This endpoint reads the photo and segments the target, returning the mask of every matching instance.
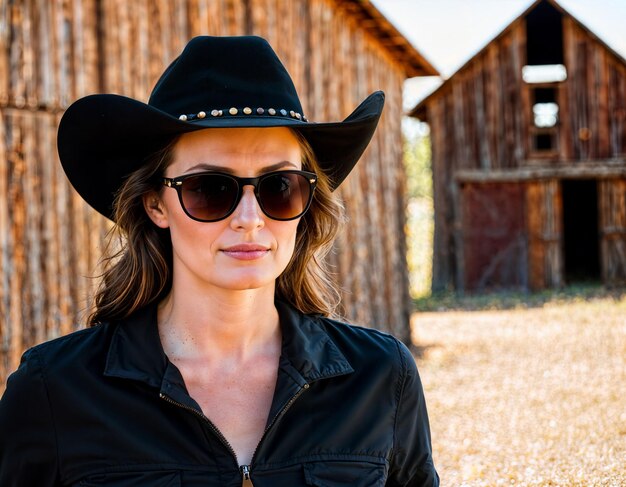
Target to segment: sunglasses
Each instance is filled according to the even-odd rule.
[[[244,186],[250,185],[254,187],[254,194],[263,213],[271,219],[285,221],[297,219],[307,211],[311,203],[318,178],[315,173],[297,170],[284,170],[271,172],[252,178],[242,178],[220,172],[207,172],[191,174],[173,178],[163,178],[163,185],[176,189],[183,210],[191,219],[202,222],[215,222],[226,218],[234,212],[242,197]]]

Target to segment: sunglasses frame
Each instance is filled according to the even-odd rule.
[[[308,171],[287,169],[269,172],[261,175],[257,177],[247,178],[238,177],[228,173],[212,171],[200,172],[171,178],[163,177],[162,180],[164,186],[177,190],[179,201],[183,210],[188,217],[196,221],[206,223],[221,221],[229,217],[235,210],[239,204],[243,195],[243,188],[250,185],[254,187],[254,193],[257,203],[264,214],[270,219],[280,221],[288,221],[297,219],[306,213],[311,205],[318,178],[316,174]],[[183,199],[183,184],[186,179],[206,175],[215,175],[225,177],[235,181],[237,188],[237,194],[231,207],[225,215],[217,219],[206,220],[195,217],[191,215],[185,206]],[[259,192],[259,186],[264,179],[280,174],[296,174],[305,177],[310,186],[310,191],[308,200],[302,212],[293,217],[287,218],[275,218],[267,213],[260,199]]]

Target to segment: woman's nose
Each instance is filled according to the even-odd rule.
[[[231,220],[231,224],[234,228],[239,229],[250,230],[264,226],[264,215],[258,203],[252,186],[245,186],[243,189],[241,200],[240,200]]]

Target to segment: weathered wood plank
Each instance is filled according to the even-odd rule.
[[[626,283],[626,179],[620,180],[601,180],[599,186],[599,208],[601,256],[601,268],[603,279],[609,286],[622,285]]]
[[[507,181],[560,178],[576,178],[580,179],[601,178],[613,178],[626,177],[626,165],[625,160],[618,161],[611,160],[607,161],[592,161],[577,165],[573,165],[563,164],[550,167],[534,166],[530,165],[526,167],[493,171],[477,170],[460,170],[454,173],[455,180],[461,182],[472,182]]]
[[[542,205],[544,209],[544,227],[543,238],[546,249],[545,273],[546,285],[553,288],[561,287],[564,283],[564,258],[562,250],[563,226],[563,205],[561,185],[559,180],[555,179],[551,179],[543,182],[544,190],[544,199]]]
[[[527,183],[526,188],[526,204],[528,243],[529,267],[528,271],[529,277],[529,287],[533,290],[539,290],[544,289],[547,285],[545,267],[546,255],[545,240],[543,231],[544,227],[543,222],[545,215],[543,204],[544,200],[543,189],[543,183],[539,181],[532,181]]]
[[[13,369],[12,365],[11,339],[13,326],[10,288],[12,283],[13,249],[10,227],[10,219],[9,202],[7,197],[0,197],[0,320],[0,384],[4,384],[8,371]],[[12,128],[5,110],[0,109],[0,193],[8,196],[10,174],[8,138],[8,133]]]
[[[21,352],[25,347],[24,334],[25,328],[24,309],[28,304],[28,295],[24,296],[25,292],[24,283],[27,271],[25,237],[26,207],[22,185],[26,163],[22,144],[23,132],[23,124],[12,117],[8,120],[11,125],[10,131],[6,131],[7,138],[6,142],[8,170],[7,179],[7,199],[10,210],[8,229],[11,257],[5,270],[10,276],[8,292],[9,310],[8,342],[9,344],[8,361],[11,366],[17,364]]]

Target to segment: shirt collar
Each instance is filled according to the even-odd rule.
[[[302,384],[354,372],[352,367],[340,349],[333,341],[318,318],[314,316],[305,315],[287,303],[276,300],[276,306],[279,314],[282,334],[282,349],[279,367],[293,378],[294,382]],[[117,323],[111,339],[104,372],[105,376],[122,378],[141,381],[153,387],[160,388],[166,375],[170,375],[172,367],[162,347],[158,332],[156,309],[156,305],[150,305],[136,312],[128,318]]]
[[[286,359],[302,376],[309,383],[317,380],[345,374],[353,372],[353,369],[345,356],[329,335],[317,317],[305,315],[284,301],[276,301],[276,306],[280,317],[282,336],[282,359]]]

